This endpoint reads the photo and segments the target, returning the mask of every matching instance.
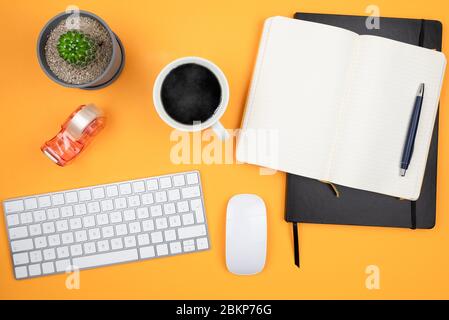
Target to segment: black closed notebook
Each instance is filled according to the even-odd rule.
[[[438,136],[438,117],[437,115],[420,198],[416,201],[402,200],[381,194],[364,191],[336,185],[339,194],[339,198],[329,184],[315,180],[290,174],[287,175],[286,213],[286,221],[294,223],[295,238],[297,242],[297,223],[334,224],[370,226],[431,229],[435,227]],[[386,18],[380,18],[380,29],[368,29],[366,25],[367,17],[359,16],[335,15],[304,13],[297,13],[293,16],[297,19],[331,25],[347,29],[360,34],[366,34],[380,36],[407,43],[441,51],[442,41],[442,25],[438,21],[414,19]],[[299,257],[295,256],[296,262],[299,266]]]

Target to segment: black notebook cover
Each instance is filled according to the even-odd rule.
[[[400,200],[389,196],[359,190],[336,185],[341,197],[336,197],[330,186],[316,180],[290,174],[287,175],[286,216],[287,222],[299,223],[336,224],[412,228],[430,229],[435,226],[438,134],[438,115],[437,117],[430,149],[421,195],[417,201]],[[369,30],[366,26],[367,17],[303,13],[297,13],[294,18],[308,21],[322,23],[348,29],[359,34],[369,34],[388,38],[441,51],[442,41],[442,25],[439,21],[392,18],[380,18],[380,29]]]

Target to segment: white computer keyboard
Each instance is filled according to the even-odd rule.
[[[199,172],[195,171],[110,184],[8,200],[3,202],[10,245],[13,266],[16,279],[22,279],[65,272],[75,269],[83,269],[207,250],[210,246]]]

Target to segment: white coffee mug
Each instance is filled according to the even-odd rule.
[[[157,78],[154,86],[153,95],[154,106],[161,119],[174,129],[186,132],[194,132],[203,130],[211,127],[220,139],[225,140],[229,138],[229,134],[220,121],[226,110],[229,102],[229,84],[222,70],[216,65],[210,61],[199,57],[185,57],[176,60],[167,65],[160,73]],[[219,82],[221,87],[221,102],[214,114],[210,119],[198,125],[187,125],[179,122],[172,118],[166,111],[162,103],[161,94],[162,86],[166,78],[170,73],[171,71],[180,66],[187,64],[196,64],[205,67],[215,75]]]

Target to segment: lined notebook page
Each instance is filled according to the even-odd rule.
[[[336,102],[342,99],[343,81],[347,72],[357,34],[346,30],[320,24],[279,17],[274,17],[266,21],[247,105],[245,118],[237,149],[237,160],[314,178],[324,179],[326,174],[337,124],[335,120],[337,111]],[[249,150],[248,145],[242,142],[246,130],[278,130],[279,146],[272,151],[279,152],[278,156],[265,159],[277,159],[276,163],[267,163]]]
[[[351,70],[351,81],[345,93],[345,98],[337,133],[337,144],[333,156],[330,180],[335,183],[351,187],[413,200],[419,197],[435,120],[446,61],[442,53],[374,36],[360,36],[357,47],[358,51]],[[425,83],[425,93],[413,157],[405,177],[400,177],[400,163],[417,91],[420,83]]]

